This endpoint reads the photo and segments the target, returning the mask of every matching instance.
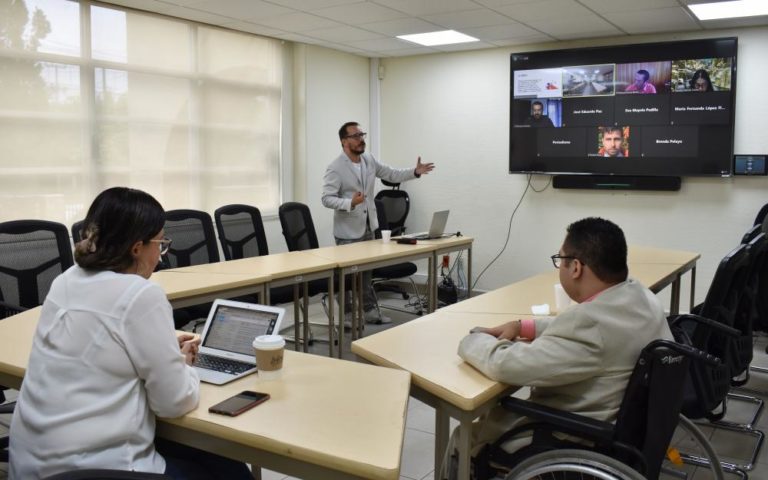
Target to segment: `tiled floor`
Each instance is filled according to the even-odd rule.
[[[408,410],[400,476],[400,480],[430,480],[434,478],[433,465],[434,451],[434,409],[411,397]],[[744,462],[752,448],[752,442],[741,435],[725,431],[717,431],[710,427],[701,427],[723,460]],[[768,450],[764,449],[760,454],[755,469],[749,472],[749,478],[756,480],[768,480]],[[732,401],[728,404],[729,412],[728,419],[740,422],[755,407]],[[756,340],[754,365],[768,365],[768,356],[765,352],[765,347],[768,343],[768,338],[762,337]],[[768,392],[768,374],[754,374],[748,386],[754,389]],[[414,316],[388,310],[382,311],[397,324],[414,318]],[[691,474],[691,480],[705,480],[712,477],[707,470],[685,467]],[[319,303],[312,303],[310,310],[312,320],[322,324],[323,312]],[[279,473],[265,470],[262,475],[263,480],[287,480],[292,479]],[[327,354],[327,343],[316,341],[309,349],[320,354]],[[758,422],[758,429],[768,432],[768,415],[763,415]],[[367,336],[388,326],[367,325],[365,331]],[[318,341],[327,335],[322,327],[313,327]],[[688,444],[683,434],[678,436],[676,443],[681,449]],[[7,465],[0,463],[0,480],[5,480]],[[384,302],[391,304],[403,304],[397,297],[392,297]],[[0,435],[5,429],[2,424],[8,422],[9,418],[0,418]],[[672,479],[677,477],[663,474],[662,479]],[[347,348],[345,358],[354,359]],[[726,474],[727,479],[739,477]]]

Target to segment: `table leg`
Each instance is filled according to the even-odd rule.
[[[679,312],[680,296],[681,276],[682,275],[678,274],[672,284],[671,298],[670,305],[670,315],[677,315]]]
[[[356,338],[362,338],[365,324],[364,314],[363,285],[363,274],[359,270],[356,274],[356,301],[356,313],[358,320],[358,329],[357,333]]]
[[[468,254],[467,257],[467,298],[471,298],[472,288],[472,248],[471,243],[467,250]]]
[[[695,265],[691,268],[690,293],[690,303],[689,312],[693,312],[695,305],[695,285],[696,269]]]
[[[328,331],[329,345],[329,357],[333,357],[334,328],[334,289],[333,274],[328,279],[327,285],[328,293],[328,315],[329,327]],[[339,322],[340,329],[343,329],[343,322]]]
[[[470,456],[471,446],[470,442],[471,436],[472,420],[466,418],[461,420],[459,427],[457,448],[458,450],[458,479],[470,480]]]
[[[444,408],[439,405],[435,408],[435,444],[434,459],[435,463],[434,470],[436,480],[442,465],[443,459],[448,443],[450,433],[449,430],[450,427],[449,416]]]
[[[433,253],[428,260],[428,313],[431,313],[435,311],[437,306],[437,279],[436,281],[437,274],[436,270],[437,266],[437,257],[435,253]]]
[[[310,332],[308,314],[309,293],[308,288],[308,282],[304,282],[303,285],[303,327],[303,350],[306,354],[309,349],[308,349],[310,337]]]
[[[338,356],[341,359],[343,354],[344,332],[345,312],[345,290],[344,271],[339,268],[338,273],[339,284],[338,282],[339,289],[338,293],[339,299],[339,333]],[[333,302],[333,298],[331,298],[329,302]]]
[[[294,350],[299,352],[300,332],[300,324],[301,320],[299,304],[299,284],[295,283],[293,286],[294,292],[293,291],[294,301]]]
[[[251,465],[251,473],[254,480],[261,480],[262,478],[262,472],[260,467]]]

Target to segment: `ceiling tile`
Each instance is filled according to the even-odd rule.
[[[316,10],[312,13],[334,20],[353,25],[390,20],[407,17],[404,13],[370,2],[363,2],[354,4],[339,6]]]
[[[542,0],[535,2],[509,6],[501,6],[496,9],[503,14],[513,19],[524,23],[528,23],[533,20],[545,19],[571,21],[576,17],[594,16],[593,12],[578,3],[574,0]]]
[[[351,4],[360,2],[362,0],[281,0],[268,0],[272,3],[302,11],[309,12],[319,9],[339,5]]]
[[[272,17],[258,21],[258,23],[274,28],[294,32],[301,32],[316,29],[340,26],[340,23],[332,20],[315,15],[302,12],[295,12],[289,14]]]
[[[701,28],[697,22],[681,7],[636,11],[632,11],[617,13],[607,13],[603,16],[617,26],[628,33],[633,34],[653,33],[663,31],[676,31],[697,30]]]
[[[387,51],[378,52],[383,55],[396,57],[397,56],[406,56],[428,54],[432,54],[438,52],[437,50],[427,47],[421,47],[413,46],[415,47],[404,49],[400,49]]]
[[[281,34],[285,34],[288,32],[281,30],[267,27],[263,25],[239,21],[222,24],[221,26],[232,29],[241,31],[265,36],[276,37]]]
[[[443,13],[457,11],[477,9],[478,5],[474,1],[468,0],[372,0],[376,3],[408,14],[417,16]]]
[[[400,49],[409,49],[413,47],[413,43],[393,38],[382,38],[380,39],[368,40],[353,42],[349,42],[350,46],[361,49],[378,52],[388,51],[392,51]]]
[[[499,25],[512,21],[506,17],[488,9],[477,9],[475,10],[456,12],[452,12],[423,16],[422,18],[433,23],[443,26],[449,29],[458,29]]]
[[[308,31],[306,35],[333,42],[343,43],[380,38],[384,38],[382,35],[350,26],[345,25],[340,27],[327,28]]]
[[[215,25],[221,25],[233,22],[232,18],[198,10],[192,8],[176,7],[164,13],[169,15],[194,21],[204,23]]]
[[[533,44],[542,43],[548,43],[556,40],[554,38],[544,34],[538,34],[534,35],[505,39],[489,41],[497,46],[516,46]]]
[[[620,35],[623,33],[607,22],[598,17],[591,15],[577,16],[573,17],[556,15],[543,19],[532,20],[527,23],[531,26],[544,33],[559,39],[589,38],[603,36]]]
[[[530,3],[532,0],[473,0],[478,4],[491,8],[495,8],[503,6],[514,5],[525,3]]]
[[[461,32],[482,40],[499,40],[509,38],[516,38],[535,35],[540,35],[542,33],[516,22],[505,25],[502,25],[465,29]]]
[[[681,6],[677,0],[645,0],[641,1],[635,0],[580,0],[582,4],[599,14],[625,12],[640,10],[648,10],[658,8],[677,7]]]
[[[415,18],[404,18],[390,21],[369,23],[360,25],[360,28],[379,33],[384,35],[393,36],[436,31],[443,30],[443,27]]]
[[[310,44],[314,45],[318,45],[327,43],[326,41],[316,38],[294,33],[285,33],[287,34],[282,34],[277,37],[281,39],[294,42]]]
[[[116,5],[128,7],[136,9],[160,13],[166,12],[174,8],[175,5],[156,0],[113,0],[109,3]]]
[[[488,43],[482,42],[468,42],[464,43],[446,45],[434,46],[435,49],[446,52],[455,51],[475,50],[494,47],[494,45]]]
[[[256,20],[272,17],[283,14],[291,13],[293,10],[282,6],[276,5],[260,0],[203,0],[202,2],[194,5],[195,9],[206,11],[233,18],[241,21]]]

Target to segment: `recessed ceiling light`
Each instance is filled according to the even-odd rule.
[[[729,18],[747,17],[752,16],[768,15],[768,3],[764,0],[737,0],[711,3],[689,4],[688,6],[698,19],[703,20],[709,20]]]
[[[453,30],[446,30],[426,33],[406,35],[397,36],[397,38],[425,46],[435,46],[479,41],[478,39]]]

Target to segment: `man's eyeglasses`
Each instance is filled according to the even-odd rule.
[[[565,255],[555,254],[550,257],[555,268],[560,268],[561,260],[562,259],[577,259],[577,257],[573,256],[569,256]]]
[[[165,237],[162,239],[150,239],[150,242],[159,243],[160,245],[160,255],[165,255],[168,251],[172,242],[172,239]]]
[[[364,139],[366,138],[367,134],[366,132],[359,132],[357,133],[349,135],[347,135],[343,138],[351,138],[359,140]]]

